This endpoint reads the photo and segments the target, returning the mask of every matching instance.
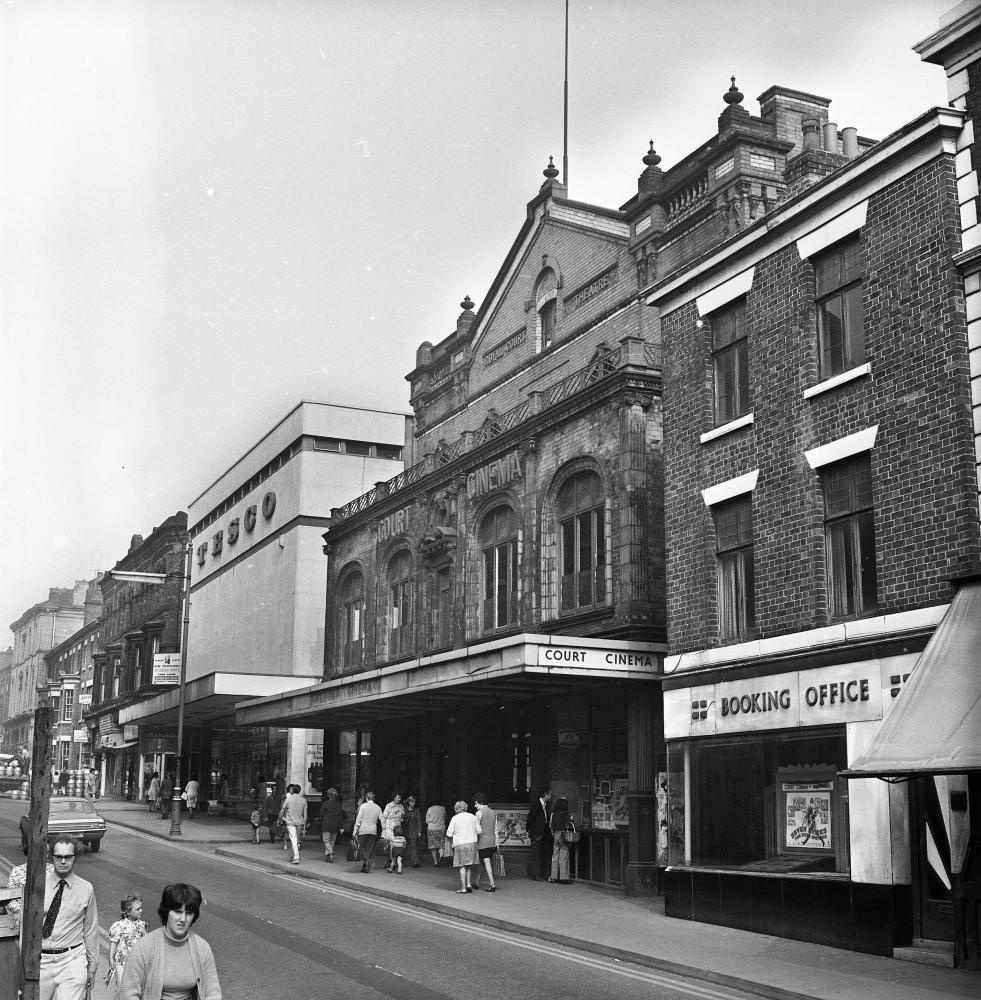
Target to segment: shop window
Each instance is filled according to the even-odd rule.
[[[557,511],[560,528],[561,610],[565,612],[585,609],[605,604],[607,597],[607,560],[605,499],[601,480],[594,472],[586,472],[573,477],[564,484],[557,497]]]
[[[403,551],[396,555],[390,564],[388,572],[390,629],[389,634],[389,658],[395,658],[406,655],[413,650],[413,592],[412,561],[408,552]]]
[[[351,572],[345,578],[340,587],[341,607],[341,632],[342,662],[344,669],[361,665],[363,652],[364,582],[362,574],[358,572]]]
[[[718,426],[750,412],[747,326],[745,301],[741,300],[711,315],[710,321],[712,336],[715,419]]]
[[[864,363],[866,355],[865,346],[863,299],[864,287],[860,240],[856,237],[839,244],[815,260],[816,306],[820,370],[822,378],[826,379]]]
[[[751,493],[717,505],[713,508],[717,542],[717,585],[720,640],[732,640],[745,636],[755,628],[754,572],[754,548]]]
[[[509,506],[501,506],[490,512],[482,521],[480,531],[480,542],[483,564],[483,630],[488,631],[513,625],[517,622],[518,597],[518,525],[514,511]]]
[[[846,743],[843,727],[833,733],[767,734],[757,737],[671,743],[668,748],[669,786],[669,865],[779,872],[848,872],[850,867],[848,827],[848,786],[836,773],[846,765]]]
[[[854,617],[877,610],[877,578],[871,464],[867,453],[856,458],[825,467],[820,478],[824,495],[827,573],[829,612],[833,618]]]

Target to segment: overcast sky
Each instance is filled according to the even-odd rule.
[[[7,0],[0,7],[2,74],[0,264],[0,472],[0,649],[12,641],[7,626],[55,587],[93,576],[124,557],[132,534],[145,534],[194,498],[302,398],[408,412],[407,374],[421,340],[436,342],[452,331],[463,295],[482,300],[540,185],[549,154],[562,163],[563,0]],[[713,0],[570,0],[569,196],[615,208],[632,196],[651,137],[667,169],[714,133],[732,73],[754,115],[758,95],[775,83],[831,97],[831,120],[878,139],[947,97],[943,70],[922,64],[910,46],[937,29],[952,0]]]

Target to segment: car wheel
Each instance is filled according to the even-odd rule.
[[[96,853],[100,850],[101,844],[101,840],[94,840],[86,842],[87,847],[92,853]]]

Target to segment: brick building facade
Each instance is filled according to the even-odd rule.
[[[98,786],[102,795],[135,799],[141,796],[144,777],[141,758],[153,763],[150,769],[162,772],[177,748],[172,734],[135,726],[125,727],[119,712],[163,689],[154,679],[154,656],[180,653],[187,530],[187,515],[182,510],[169,517],[146,537],[133,535],[128,552],[102,579],[103,610],[100,651],[93,655],[93,698],[84,718],[92,736],[94,765],[100,773]],[[139,582],[116,577],[112,573],[163,574],[164,583]]]
[[[665,348],[664,413],[669,652],[663,684],[671,817],[665,908],[668,914],[885,954],[917,937],[954,937],[949,888],[958,853],[946,840],[939,873],[907,847],[930,808],[919,800],[933,792],[847,772],[869,748],[954,599],[953,582],[981,569],[964,287],[954,259],[961,247],[956,158],[964,116],[956,109],[932,109],[877,144],[826,121],[830,101],[776,87],[761,95],[761,117],[750,116],[733,86],[715,138],[666,174],[663,187],[683,187],[687,175],[723,177],[744,199],[702,190],[684,219],[659,237],[670,248],[686,246],[688,253],[654,251],[658,275],[646,297],[658,309]],[[951,789],[967,788],[967,776],[950,776]],[[950,816],[945,786],[935,804]]]

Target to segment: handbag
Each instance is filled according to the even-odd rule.
[[[579,831],[577,831],[572,820],[569,825],[572,828],[564,831],[564,838],[567,843],[572,844],[579,842],[581,836]]]
[[[360,856],[360,846],[358,840],[352,837],[351,841],[349,843],[346,855],[346,860],[350,862],[358,861]]]

